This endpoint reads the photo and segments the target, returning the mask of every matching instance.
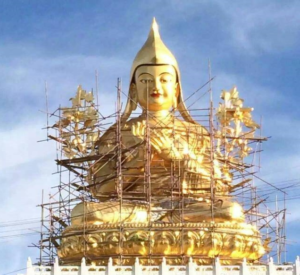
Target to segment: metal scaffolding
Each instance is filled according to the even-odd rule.
[[[169,183],[165,190],[161,190],[159,199],[169,195],[168,207],[160,210],[152,208],[153,195],[154,189],[152,182],[156,180],[150,164],[152,160],[151,136],[158,129],[169,129],[176,141],[176,132],[174,121],[171,128],[157,120],[156,127],[150,126],[149,119],[155,120],[147,108],[145,114],[146,122],[144,140],[135,149],[123,143],[124,127],[122,119],[122,104],[121,100],[122,88],[121,80],[117,79],[117,99],[115,113],[105,117],[100,111],[98,100],[94,103],[94,92],[87,92],[79,86],[76,96],[72,99],[72,107],[59,107],[54,113],[49,113],[47,104],[47,140],[55,140],[57,145],[57,157],[56,161],[58,169],[59,183],[54,189],[54,193],[49,196],[49,202],[45,202],[44,195],[41,204],[41,241],[36,245],[40,250],[39,264],[52,266],[63,237],[62,233],[71,223],[71,210],[81,202],[85,208],[85,202],[97,202],[108,198],[108,194],[102,194],[95,198],[92,194],[91,189],[98,185],[111,180],[115,180],[115,192],[109,193],[109,198],[115,198],[119,203],[119,229],[118,256],[121,264],[125,258],[139,255],[123,255],[123,235],[124,225],[122,219],[123,203],[129,200],[137,199],[145,201],[147,206],[148,226],[145,230],[150,233],[160,229],[152,227],[151,215],[165,215],[159,211],[169,212],[169,220],[164,222],[172,226],[173,220],[183,224],[185,222],[186,208],[194,194],[199,194],[210,203],[211,220],[215,220],[214,209],[219,200],[233,197],[243,206],[246,220],[259,228],[266,247],[270,247],[267,255],[272,256],[277,255],[277,261],[280,263],[286,250],[285,245],[286,193],[280,189],[260,179],[256,174],[260,168],[260,158],[261,144],[266,138],[254,136],[254,131],[243,132],[238,136],[234,136],[230,131],[229,127],[223,127],[216,117],[218,109],[213,107],[211,82],[213,78],[209,75],[209,81],[190,96],[193,96],[207,89],[201,96],[209,95],[209,108],[189,108],[189,112],[198,124],[208,131],[207,137],[209,141],[208,155],[205,160],[210,163],[210,185],[207,190],[201,186],[197,177],[184,172],[182,161],[175,159],[171,161],[169,171],[158,161],[155,169],[168,178]],[[134,190],[129,187],[138,181],[140,175],[124,173],[124,164],[131,155],[135,154],[141,145],[144,149],[144,172],[142,189]],[[222,169],[222,181],[232,175],[232,183],[226,185],[229,194],[218,195],[217,188],[215,164],[218,160]],[[111,140],[111,148],[106,154],[99,153],[99,140],[108,129],[113,129],[115,133],[115,140]],[[95,168],[100,169],[111,162],[115,163],[115,173],[107,176],[100,181],[88,172]],[[233,162],[229,155],[240,153],[238,140],[242,140],[246,146],[251,145],[254,150],[250,152],[243,162]],[[276,193],[283,197],[283,208],[278,204],[279,199],[275,199],[275,207],[268,203],[266,194]],[[162,257],[164,253],[154,254],[149,241],[149,264],[152,258]],[[188,256],[183,253],[184,242],[182,238],[180,256],[183,262],[187,262]],[[180,118],[175,109],[170,114],[174,120]],[[192,128],[188,128],[187,135],[193,136],[197,135]],[[85,245],[90,241],[85,238],[86,231],[82,231]],[[203,135],[197,137],[196,144],[204,139]],[[182,150],[181,145],[174,142],[178,150]],[[52,119],[56,120],[52,126],[48,125]],[[211,227],[213,232],[221,229]],[[233,106],[224,106],[227,107],[233,112]],[[194,258],[200,258],[204,255],[195,255]],[[192,162],[187,155],[186,162]],[[189,186],[184,186],[185,178]],[[88,261],[92,260],[84,253]],[[229,157],[221,159],[220,155]],[[124,188],[124,181],[128,187]],[[141,115],[138,111],[135,116]],[[190,150],[193,148],[184,148]]]

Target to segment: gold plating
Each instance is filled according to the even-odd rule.
[[[77,261],[84,252],[86,257],[93,261],[106,261],[108,256],[115,258],[116,262],[121,253],[127,259],[136,257],[140,257],[145,261],[156,256],[156,260],[152,263],[158,264],[161,259],[158,256],[162,255],[167,257],[172,255],[173,263],[182,261],[180,255],[192,256],[195,258],[202,256],[202,260],[206,259],[207,263],[211,261],[208,259],[218,256],[225,261],[232,264],[241,261],[244,257],[251,261],[255,261],[263,255],[265,251],[261,241],[260,235],[256,228],[247,224],[223,223],[197,223],[191,224],[153,224],[150,232],[146,229],[148,224],[134,224],[125,226],[121,234],[119,225],[98,225],[86,226],[86,232],[84,237],[82,233],[83,227],[71,227],[64,233],[61,246],[59,252],[60,257],[63,258],[65,263]],[[119,246],[122,241],[122,247]]]
[[[233,172],[244,170],[243,160],[252,151],[247,141],[254,137],[254,132],[259,126],[252,120],[251,113],[253,109],[245,107],[235,86],[231,91],[223,91],[221,98],[225,101],[220,104],[216,116],[220,128],[213,134],[192,119],[183,101],[179,69],[176,59],[160,38],[157,24],[154,20],[147,40],[137,55],[132,66],[130,78],[130,87],[127,105],[120,121],[118,134],[114,125],[101,135],[97,124],[98,114],[93,103],[93,95],[79,87],[70,108],[62,108],[62,118],[54,127],[59,129],[60,138],[51,137],[62,144],[64,154],[69,160],[78,159],[89,163],[88,175],[83,179],[89,184],[88,188],[96,202],[86,202],[76,205],[72,211],[71,224],[63,233],[58,253],[64,264],[79,262],[83,256],[98,264],[106,263],[108,257],[113,257],[115,263],[132,264],[135,257],[140,257],[141,264],[159,264],[163,256],[167,256],[167,262],[173,264],[183,264],[190,255],[200,264],[209,264],[214,256],[219,256],[224,263],[234,264],[245,258],[251,261],[257,261],[265,252],[267,246],[262,244],[260,234],[254,226],[246,224],[243,209],[230,195],[235,188],[244,185],[248,180],[233,185]],[[145,186],[146,158],[151,174],[151,183],[146,195]],[[120,153],[123,165],[119,166],[116,151],[117,135],[121,136]],[[129,118],[132,111],[141,106],[142,113],[139,117]],[[183,121],[174,115],[175,110],[180,111]],[[210,154],[212,141],[216,149]],[[71,134],[64,129],[72,127]],[[144,148],[149,145],[150,155]],[[117,178],[117,166],[121,170]],[[214,190],[212,197],[211,190],[212,181]],[[152,198],[147,200],[149,193]]]

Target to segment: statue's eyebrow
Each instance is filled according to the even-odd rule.
[[[169,72],[164,72],[159,75],[160,76],[164,74],[168,74],[172,76],[173,76],[175,75]]]
[[[141,73],[138,77],[142,76],[143,75],[147,75],[154,76],[148,73]]]

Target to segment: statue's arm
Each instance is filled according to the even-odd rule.
[[[98,141],[98,150],[99,158],[93,165],[90,170],[90,175],[91,181],[97,191],[98,194],[104,192],[111,192],[115,191],[115,179],[117,174],[118,149],[119,144],[117,142],[116,138],[115,129],[110,128]],[[122,129],[121,150],[121,162],[123,173],[130,173],[131,170],[139,165],[143,165],[138,160],[139,156],[139,152],[143,147],[143,143],[136,139],[131,133],[128,129]],[[127,185],[124,181],[124,188]]]

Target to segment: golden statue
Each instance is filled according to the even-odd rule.
[[[77,261],[83,256],[96,263],[104,263],[110,255],[116,262],[131,263],[135,257],[140,257],[142,263],[159,263],[165,255],[169,263],[180,264],[192,255],[198,263],[210,263],[213,257],[218,256],[226,263],[233,263],[243,259],[258,260],[264,252],[259,233],[254,226],[246,224],[242,207],[229,196],[232,189],[232,166],[238,166],[241,164],[229,154],[238,146],[240,156],[245,158],[250,150],[245,140],[228,142],[225,135],[231,129],[233,135],[241,135],[241,123],[253,129],[257,127],[251,119],[248,108],[243,108],[235,87],[231,92],[223,92],[224,105],[219,107],[217,116],[223,128],[213,135],[218,142],[215,150],[211,134],[202,126],[193,120],[183,101],[179,69],[176,59],[160,38],[157,24],[154,20],[147,40],[136,56],[131,69],[129,94],[124,112],[117,122],[102,135],[93,136],[93,154],[98,157],[91,162],[86,180],[89,184],[89,189],[95,201],[79,203],[72,211],[71,225],[65,229],[59,250],[60,257],[65,263]],[[141,107],[141,115],[131,118],[132,112]],[[219,146],[226,143],[227,150],[224,154]],[[76,142],[76,148],[82,150],[83,143]],[[228,125],[232,122],[236,123],[233,131]],[[175,112],[179,112],[183,119],[178,119]],[[69,147],[67,152],[69,158],[72,151]]]

